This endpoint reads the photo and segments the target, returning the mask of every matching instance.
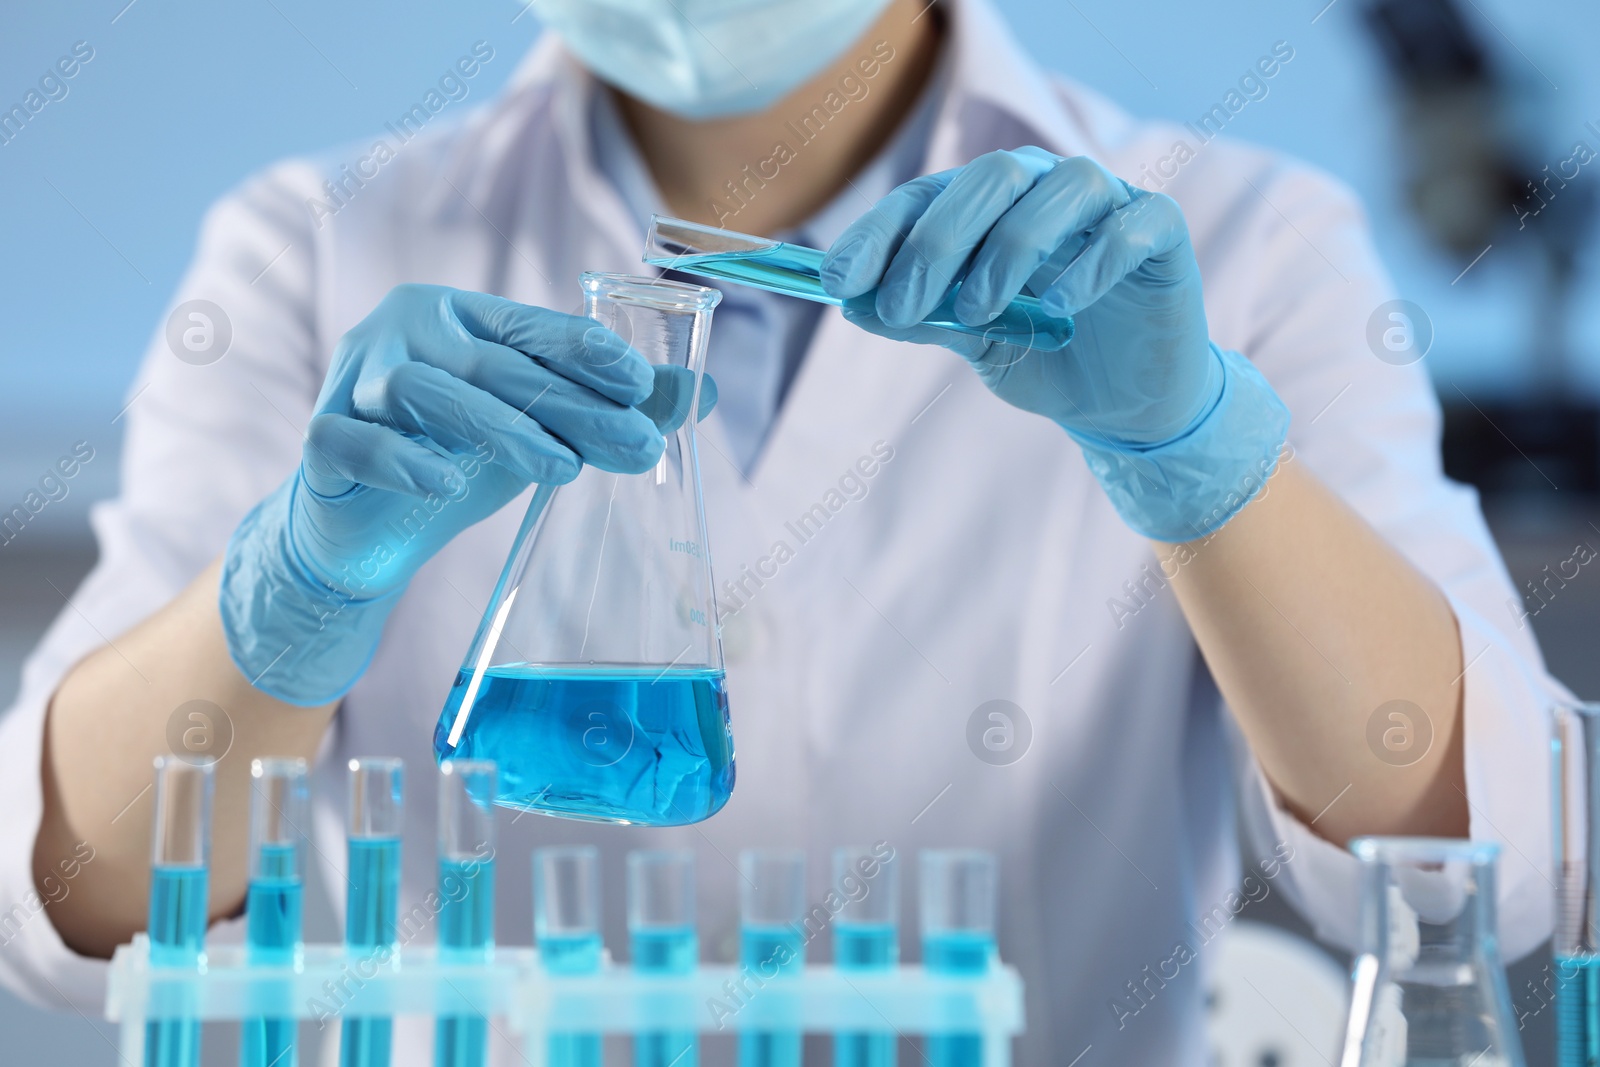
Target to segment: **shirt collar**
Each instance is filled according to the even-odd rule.
[[[764,235],[825,249],[858,217],[898,185],[924,172],[935,121],[947,91],[951,64],[948,52],[941,58],[920,101],[887,142],[841,192],[794,230]],[[610,94],[596,88],[589,96],[589,145],[597,169],[610,181],[643,234],[651,214],[664,212],[663,200]],[[727,224],[737,230],[736,218]]]
[[[938,0],[951,25],[947,47],[949,84],[935,119],[925,165],[928,170],[941,170],[960,164],[985,151],[1033,143],[1062,155],[1087,154],[1089,141],[1082,120],[1067,109],[1049,78],[1025,51],[989,0]],[[597,81],[563,46],[556,34],[546,32],[536,43],[512,77],[510,93],[549,91],[569,98],[570,106],[560,109],[579,122],[580,145],[588,140],[588,103]]]

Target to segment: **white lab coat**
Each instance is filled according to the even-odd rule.
[[[1092,1043],[1097,1064],[1200,1064],[1202,985],[1210,957],[1192,924],[1267,886],[1287,893],[1330,940],[1354,940],[1353,861],[1278,808],[1216,697],[1170,589],[1160,588],[1151,547],[1121,524],[1066,434],[993,398],[954,354],[870,337],[828,311],[748,482],[723,458],[716,416],[703,426],[702,479],[716,574],[753,592],[723,631],[740,780],[729,807],[702,826],[654,832],[527,817],[502,822],[500,940],[530,942],[528,850],[537,843],[590,840],[605,849],[609,944],[623,950],[620,852],[646,841],[698,851],[704,953],[730,959],[736,934],[735,853],[757,842],[803,845],[820,899],[832,846],[886,840],[909,861],[920,846],[977,845],[1001,857],[1001,952],[1027,979],[1028,1025],[1020,1062],[1066,1064]],[[27,664],[20,696],[0,730],[0,902],[26,899],[38,814],[41,723],[49,696],[73,661],[156,610],[220,553],[241,515],[291,473],[333,345],[397,283],[423,280],[575,311],[579,270],[640,271],[641,233],[586,151],[589,77],[546,37],[502,96],[458,123],[442,115],[319,226],[308,207],[328,175],[366,150],[281,165],[248,182],[212,209],[177,300],[214,300],[233,322],[232,350],[209,367],[180,362],[157,336],[131,390],[121,495],[93,511],[102,559]],[[1332,179],[1271,153],[1224,140],[1207,144],[1162,188],[1184,207],[1202,269],[1212,338],[1253,358],[1291,408],[1294,453],[1448,593],[1464,641],[1467,776],[1474,838],[1505,840],[1500,889],[1503,947],[1514,958],[1547,935],[1551,897],[1541,661],[1471,492],[1440,473],[1438,408],[1422,368],[1379,361],[1365,339],[1368,317],[1391,293],[1355,199]],[[394,613],[370,670],[345,700],[316,781],[318,854],[339,865],[346,756],[399,754],[410,766],[403,900],[421,900],[433,882],[431,731],[524,508],[519,502],[464,533],[421,569]],[[950,91],[931,136],[929,171],[1023,143],[1094,158],[1131,178],[1195,135],[1179,126],[1137,121],[1082,87],[1042,76],[983,0],[958,0]],[[105,966],[67,952],[46,917],[34,915],[0,949],[0,979],[38,1001],[100,1010]],[[1031,748],[1011,766],[983,763],[968,745],[972,712],[992,699],[1015,702],[1031,724]],[[1234,781],[1259,846],[1294,858],[1243,887],[1233,839]],[[915,960],[913,862],[907,863],[905,954]],[[1182,941],[1199,957],[1164,984],[1158,974]],[[790,525],[820,504],[827,522],[803,544]],[[845,478],[876,451],[880,460],[863,493]],[[402,1064],[428,1041],[397,1040]]]

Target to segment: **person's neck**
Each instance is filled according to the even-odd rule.
[[[941,13],[922,0],[893,0],[878,21],[831,66],[768,109],[754,114],[699,122],[688,121],[613,90],[620,110],[671,213],[683,218],[761,235],[796,226],[829,202],[889,139],[917,102],[934,67],[943,33]]]

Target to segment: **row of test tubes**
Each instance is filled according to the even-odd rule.
[[[162,756],[156,760],[152,878],[147,929],[152,967],[194,967],[203,965],[207,911],[214,762]],[[253,760],[246,926],[247,956],[252,967],[296,966],[303,952],[304,844],[309,808],[308,770],[304,759]],[[440,767],[438,826],[439,901],[438,934],[440,961],[450,963],[488,962],[493,952],[496,769],[486,761],[453,761]],[[389,962],[398,947],[404,767],[398,758],[362,758],[349,761],[345,946],[352,957]],[[244,1067],[297,1067],[297,1019],[245,1019],[238,1061]],[[146,1025],[144,1062],[151,1067],[198,1067],[202,1026],[195,1020],[154,1020]],[[347,1017],[341,1021],[340,1067],[382,1067],[391,1061],[392,1023],[388,1018]],[[486,1021],[480,1017],[445,1017],[436,1023],[434,1063],[443,1067],[472,1067],[486,1062]]]
[[[836,967],[849,972],[896,969],[899,962],[899,868],[890,850],[852,846],[834,851],[832,889],[822,903],[807,898],[805,856],[798,850],[747,850],[740,854],[741,904],[740,962],[746,972],[767,981],[799,974],[804,966],[808,941],[831,925]],[[960,976],[983,975],[995,962],[996,865],[990,853],[928,849],[920,854],[920,922],[925,966],[931,971]],[[634,971],[653,974],[691,974],[699,962],[695,917],[693,853],[686,851],[635,851],[627,860],[628,927]],[[535,930],[543,965],[555,974],[597,973],[602,959],[599,852],[590,846],[538,849],[534,856]],[[740,1031],[738,1063],[743,1067],[800,1067],[803,1037],[798,1031]],[[635,1067],[695,1067],[698,1061],[698,1037],[691,1031],[640,1035],[635,1044]],[[893,1067],[897,1059],[894,1033],[836,1033],[835,1067]],[[974,1067],[981,1062],[981,1038],[975,1034],[929,1035],[925,1055],[932,1067]],[[600,1035],[555,1035],[551,1039],[548,1062],[554,1067],[599,1067]]]
[[[805,855],[799,850],[748,849],[739,856],[742,968],[766,981],[801,974],[809,941],[831,926],[836,964],[842,972],[893,970],[899,963],[899,866],[892,850],[881,845],[835,850],[830,893],[819,902],[806,895]],[[156,820],[148,933],[152,966],[194,968],[204,963],[213,764],[168,757],[156,760]],[[251,966],[294,967],[303,953],[304,837],[310,801],[305,761],[264,758],[253,762],[247,909],[247,957]],[[492,762],[454,760],[439,767],[438,852],[438,950],[440,963],[489,963],[493,958],[496,769]],[[345,945],[352,957],[388,962],[397,950],[404,767],[398,758],[350,760]],[[919,915],[924,964],[928,971],[956,976],[982,975],[995,965],[996,864],[991,854],[973,850],[925,850],[919,855]],[[537,849],[533,858],[534,922],[540,965],[553,976],[593,975],[603,968],[599,852],[591,846]],[[691,975],[699,964],[693,852],[635,850],[627,858],[627,916],[633,969],[640,974]],[[243,1022],[238,1063],[247,1067],[296,1067],[297,1020],[260,1018]],[[442,1067],[477,1067],[487,1060],[487,1022],[481,1015],[437,1019],[433,1062]],[[153,1067],[198,1067],[201,1029],[199,1021],[161,1019],[146,1023],[144,1062]],[[391,1061],[392,1022],[385,1017],[347,1017],[341,1020],[340,1067],[383,1067]],[[636,1067],[697,1067],[698,1039],[692,1022],[681,1032],[642,1033],[633,1042]],[[800,1067],[801,1033],[757,1030],[739,1033],[740,1067]],[[837,1033],[834,1058],[838,1067],[895,1067],[894,1033]],[[933,1067],[976,1067],[983,1058],[978,1034],[929,1034],[923,1054]],[[549,1067],[601,1067],[600,1034],[553,1032],[547,1049]]]

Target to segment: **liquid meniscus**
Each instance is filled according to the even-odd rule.
[[[723,671],[711,669],[663,669],[646,666],[547,667],[521,664],[489,668],[473,692],[471,671],[460,671],[435,731],[434,746],[437,759],[493,759],[499,768],[499,803],[514,808],[581,819],[651,825],[680,825],[703,820],[724,806],[734,786],[734,754]],[[462,705],[470,691],[474,699],[459,727]]]
[[[835,926],[835,962],[840,969],[873,969],[892,968],[898,961],[897,927],[891,923],[840,923]]]
[[[988,933],[955,931],[924,935],[923,944],[924,965],[928,970],[942,973],[963,975],[982,974],[987,970],[997,947],[993,935]]]
[[[599,933],[573,935],[546,935],[538,938],[537,947],[542,965],[552,974],[571,975],[591,974],[599,970],[601,960],[603,943]]]
[[[684,974],[692,972],[698,963],[698,940],[694,927],[648,927],[636,928],[630,932],[630,943],[634,967],[637,971],[656,974]]]

